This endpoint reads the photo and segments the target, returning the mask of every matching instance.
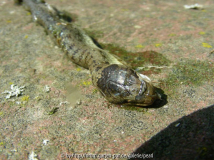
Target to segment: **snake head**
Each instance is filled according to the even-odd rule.
[[[130,105],[147,106],[152,105],[153,103],[156,99],[160,99],[160,95],[156,92],[155,87],[149,82],[149,78],[145,76],[143,76],[137,73],[132,69],[122,65],[114,64],[112,64],[105,67],[103,67],[101,72],[100,73],[99,78],[97,78],[95,83],[93,82],[98,88],[105,98],[109,101],[113,103],[122,103]]]

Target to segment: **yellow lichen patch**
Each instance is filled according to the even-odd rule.
[[[27,95],[26,95],[22,97],[21,100],[21,101],[25,102],[23,101],[28,101],[29,100],[29,96]]]
[[[28,37],[28,35],[24,35],[26,36],[23,38],[27,39]]]
[[[161,43],[157,43],[156,42],[155,47],[161,47],[163,45]]]
[[[82,69],[78,67],[77,69],[76,67],[76,71],[78,71],[78,72],[82,70]]]
[[[8,23],[9,23],[13,22],[10,20],[5,21]]]
[[[144,46],[140,44],[135,46],[137,48],[144,48]]]
[[[207,33],[202,31],[198,33],[201,35],[203,35]]]
[[[174,33],[170,33],[169,36],[172,37],[177,35]]]
[[[9,82],[9,85],[15,84],[13,82]]]
[[[121,9],[122,12],[126,12],[130,10],[128,9],[122,8],[124,9]]]
[[[92,84],[91,81],[83,81],[82,84],[84,86],[88,86]]]
[[[31,15],[30,11],[29,13],[28,11],[27,15]]]
[[[202,46],[206,48],[212,48],[212,46],[207,43],[202,43]]]
[[[4,142],[0,142],[0,146],[4,145]]]
[[[5,113],[2,112],[0,112],[0,116],[1,116]]]

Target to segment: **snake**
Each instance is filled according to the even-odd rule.
[[[86,34],[84,30],[78,27],[74,23],[62,20],[61,12],[47,3],[43,0],[15,0],[16,3],[23,4],[25,9],[31,12],[32,18],[33,20],[45,28],[45,29],[53,38],[56,44],[63,50],[66,55],[72,62],[89,70],[92,78],[92,83],[100,92],[105,98],[108,101],[115,104],[133,105],[140,106],[149,106],[153,104],[157,99],[161,99],[160,95],[157,91],[156,87],[153,86],[151,80],[145,75],[138,73],[134,70],[125,62],[118,57],[99,47],[95,44],[91,37]]]

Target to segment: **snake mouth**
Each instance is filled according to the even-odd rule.
[[[142,95],[143,105],[148,106],[148,105],[152,105],[153,104],[155,100],[160,99],[161,99],[161,95],[159,94],[154,86],[149,83],[146,82],[146,89],[144,93]]]
[[[135,96],[135,101],[139,101],[142,100],[142,99],[144,95],[143,95],[146,90],[147,89],[146,84],[143,80],[141,83],[139,92],[137,96]]]
[[[144,81],[141,81],[140,92],[139,90],[138,96],[142,96],[145,90],[147,89],[146,84]]]
[[[128,100],[126,104],[129,105],[144,106],[148,106],[153,104],[155,100],[160,99],[161,99],[161,97],[159,93],[158,94],[156,90],[150,83],[143,81],[142,80],[139,92],[137,96],[135,96],[135,100]]]

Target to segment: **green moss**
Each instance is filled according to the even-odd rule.
[[[208,151],[209,150],[205,147],[201,147],[197,148],[197,152],[201,155],[199,156],[203,156],[207,155]]]
[[[116,45],[110,44],[101,44],[102,48],[106,50],[110,51],[111,54],[115,54],[116,55],[132,66],[135,70],[138,67],[142,67],[146,65],[144,64],[148,64],[156,66],[168,66],[170,63],[171,62],[160,53],[154,51],[136,52],[129,52],[127,51],[123,48]],[[151,74],[159,73],[160,69],[150,68],[144,68],[143,73],[144,74],[148,74],[146,75],[153,73]]]
[[[97,39],[103,37],[104,35],[102,31],[93,31],[85,29],[84,28],[85,33],[94,40],[96,41]]]
[[[59,108],[58,107],[54,107],[51,111],[49,111],[48,115],[52,115],[56,113],[57,112]]]
[[[131,106],[125,106],[125,105],[121,108],[127,110],[140,112],[147,113],[148,109],[148,108],[141,107],[133,106],[129,105]]]
[[[2,112],[0,112],[0,116],[3,116],[5,114]]]
[[[15,101],[14,101],[8,101],[9,106],[11,107],[17,104],[16,103]]]
[[[129,52],[122,47],[117,46],[119,45],[111,44],[105,44],[99,43],[98,44],[97,39],[103,37],[103,32],[99,31],[92,31],[84,29],[84,30],[88,36],[89,35],[92,38],[95,44],[99,47],[105,50],[107,50],[112,54],[114,54],[123,60],[128,64],[134,69],[138,68],[139,67],[143,67],[146,65],[144,64],[149,64],[157,66],[168,66],[170,63],[171,62],[160,53],[154,51],[136,52]],[[160,69],[153,68],[145,69],[145,67],[143,71],[142,69],[142,74],[148,74],[146,75],[152,74],[156,74],[160,72]],[[137,48],[144,48],[144,46],[140,44],[135,46]],[[158,43],[160,44],[156,44],[156,47],[160,47],[162,44]]]
[[[92,92],[93,94],[98,92],[99,91],[95,88],[95,90],[94,88]]]
[[[191,60],[185,60],[187,61],[182,61],[180,62],[172,68],[172,71],[166,79],[162,80],[162,84],[161,88],[172,92],[174,91],[177,86],[178,88],[181,84],[184,85],[189,85],[198,86],[202,84],[203,82],[208,81],[208,82],[213,80],[214,75],[213,64],[207,61]]]
[[[170,33],[169,36],[172,37],[176,36],[176,34],[174,33]]]
[[[38,101],[42,100],[42,97],[38,96],[37,95],[34,99]]]

